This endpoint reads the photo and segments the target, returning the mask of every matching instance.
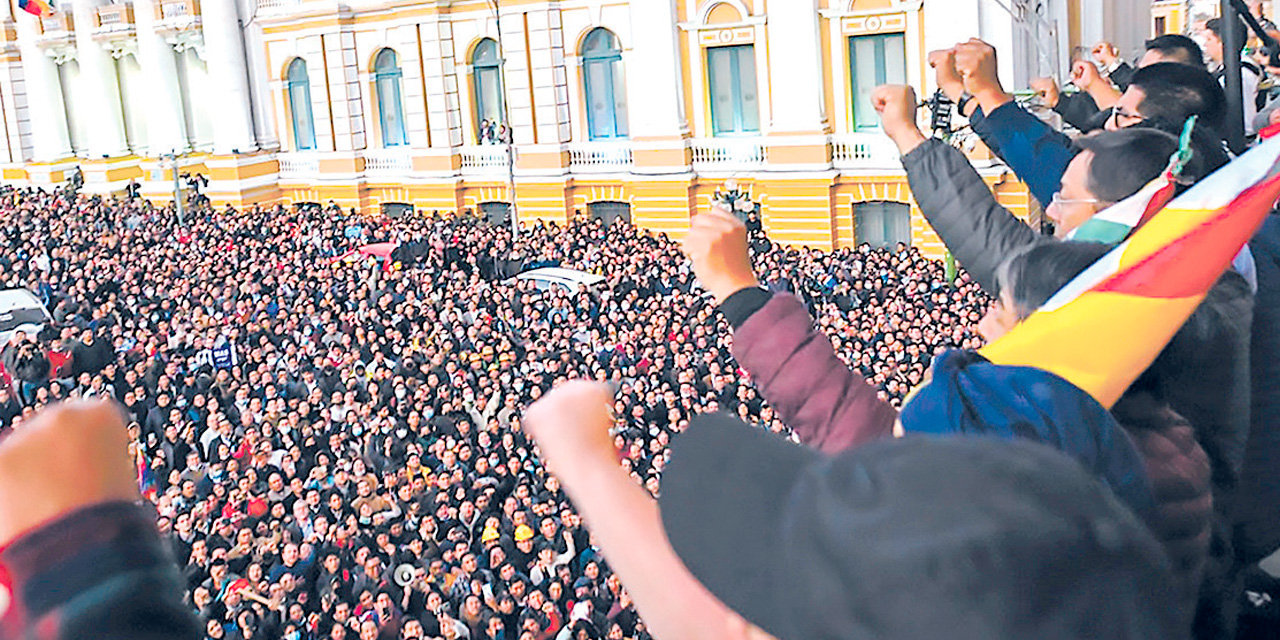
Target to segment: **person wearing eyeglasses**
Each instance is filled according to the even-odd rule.
[[[929,64],[935,68],[938,86],[956,101],[959,112],[969,118],[974,130],[991,150],[1009,165],[1040,203],[1049,203],[1076,151],[1070,139],[1021,107],[1003,87],[998,78],[997,50],[985,41],[971,39],[952,48],[929,53]],[[1118,96],[1114,105],[1123,115],[1108,118],[1104,128],[1111,130],[1136,126],[1154,127],[1175,135],[1180,134],[1184,121],[1194,114],[1199,117],[1199,130],[1192,141],[1202,161],[1203,171],[1185,174],[1194,180],[1206,175],[1226,163],[1228,159],[1221,147],[1221,127],[1225,117],[1225,93],[1208,72],[1190,65],[1170,62],[1154,62],[1155,57],[1143,56],[1146,66],[1135,72],[1127,90]],[[1093,68],[1091,63],[1078,62]]]
[[[1183,330],[1194,346],[1179,351],[1181,368],[1163,389],[1174,410],[1188,419],[1212,462],[1214,505],[1226,505],[1241,473],[1250,420],[1250,345],[1253,315],[1253,295],[1243,275],[1231,270],[1224,275]],[[871,101],[880,113],[884,131],[898,146],[913,194],[921,212],[971,278],[992,295],[999,291],[995,274],[1002,260],[1028,245],[1051,241],[1017,219],[998,202],[962,153],[939,140],[925,138],[914,121],[917,105],[913,89],[901,85],[876,88]],[[1107,207],[1131,196],[1162,173],[1179,144],[1174,136],[1150,127],[1131,126],[1081,137],[1054,193],[1048,197],[1047,216],[1055,222],[1055,235],[1062,237]],[[1208,626],[1218,629],[1226,590],[1223,584],[1233,561],[1227,536],[1229,517],[1223,510],[1215,515],[1215,539],[1201,605]],[[1143,75],[1161,64],[1139,70],[1126,96],[1141,90]],[[1121,103],[1122,111],[1144,109],[1147,102]],[[1203,169],[1191,167],[1194,176]]]

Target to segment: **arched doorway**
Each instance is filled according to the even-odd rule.
[[[393,219],[398,219],[403,217],[407,217],[413,214],[414,210],[413,205],[407,203],[393,202],[381,203],[381,213],[386,217]]]
[[[484,202],[479,205],[482,220],[494,225],[507,225],[510,221],[510,204],[503,202]]]
[[[630,224],[632,218],[630,205],[623,202],[605,201],[588,203],[588,211],[592,219],[599,219],[606,225],[610,225],[618,220],[622,220]]]
[[[854,203],[853,207],[855,240],[859,244],[867,243],[873,247],[894,247],[898,242],[911,247],[911,226],[909,205],[896,202],[878,201]]]

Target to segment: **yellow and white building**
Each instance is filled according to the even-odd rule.
[[[206,175],[214,204],[335,203],[369,213],[389,208],[504,214],[511,199],[506,145],[485,143],[481,122],[490,119],[512,128],[514,196],[520,221],[625,214],[640,226],[679,234],[722,183],[731,178],[750,188],[773,238],[822,248],[905,239],[933,254],[941,247],[916,211],[895,149],[879,131],[867,97],[876,84],[905,81],[931,94],[926,51],[978,35],[1001,48],[1001,73],[1012,87],[1062,67],[1072,46],[1088,43],[1126,15],[1102,0],[353,0],[59,0],[59,14],[41,20],[17,10],[15,0],[0,6],[0,161],[7,184],[49,185],[65,180],[79,166],[88,192],[120,192],[133,180],[155,201],[171,199],[171,153],[182,171]],[[976,159],[1000,199],[1020,214],[1030,208],[1026,190],[999,163]],[[1089,5],[1111,6],[1095,20]]]

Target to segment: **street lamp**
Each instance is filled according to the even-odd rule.
[[[501,115],[507,130],[507,135],[504,141],[506,148],[507,184],[511,202],[509,208],[510,221],[513,240],[519,236],[516,189],[514,173],[514,128],[509,115],[509,102],[507,92],[507,81],[505,73],[505,65],[506,61],[501,24],[500,7],[500,0],[487,0],[494,14],[499,58],[499,76],[502,89],[501,103],[502,111]]]
[[[173,196],[177,214],[180,229],[185,228],[184,207],[182,200],[179,173],[178,157],[176,152],[162,155],[161,158],[170,162],[173,179]]]

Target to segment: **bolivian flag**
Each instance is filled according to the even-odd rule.
[[[56,11],[49,0],[19,0],[19,7],[23,10],[33,15],[40,17],[45,17],[53,15]]]
[[[1164,348],[1264,220],[1280,196],[1280,138],[1273,138],[1227,165],[1165,206],[1133,235],[1066,286],[1033,315],[1002,338],[980,351],[995,364],[1030,366],[1056,373],[1090,394],[1109,409]]]

